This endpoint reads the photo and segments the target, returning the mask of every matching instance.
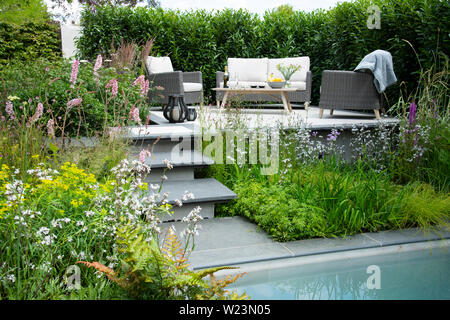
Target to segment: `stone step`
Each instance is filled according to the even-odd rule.
[[[232,191],[215,179],[211,178],[203,178],[205,179],[200,179],[180,181],[165,181],[162,186],[161,194],[168,192],[167,202],[173,205],[174,216],[166,217],[165,221],[170,220],[180,220],[190,212],[194,208],[198,206],[202,207],[201,214],[204,218],[214,218],[214,204],[216,203],[225,202],[237,198],[237,195]],[[183,197],[186,191],[193,194],[195,198],[184,201],[182,201]],[[181,207],[175,206],[176,200],[181,200],[183,204]]]
[[[130,139],[135,141],[146,140],[170,140],[175,137],[190,137],[195,136],[196,131],[193,124],[170,124],[166,125],[153,125],[133,127],[127,127],[126,131],[123,135],[123,138]],[[200,130],[196,133],[199,134]]]
[[[200,151],[188,149],[184,149],[181,145],[180,147],[169,151],[161,151],[159,150],[151,152],[151,156],[146,159],[146,164],[151,166],[152,169],[159,168],[165,168],[167,165],[162,161],[169,160],[174,168],[181,167],[203,167],[208,166],[214,164],[214,161],[210,158],[202,154]],[[129,159],[138,159],[140,151],[143,149],[135,146],[130,149]]]
[[[152,167],[150,175],[146,179],[147,182],[153,183],[161,181],[161,176],[166,175],[169,181],[192,180],[194,179],[194,168],[199,168],[208,166],[214,164],[214,161],[197,150],[183,149],[176,145],[172,151],[156,151],[151,152],[151,156],[146,159],[146,164]],[[140,153],[142,149],[137,147],[132,147],[129,156],[130,159],[138,159]],[[173,168],[169,170],[163,160],[169,160]]]

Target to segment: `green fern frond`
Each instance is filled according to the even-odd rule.
[[[221,267],[216,267],[204,269],[200,270],[194,273],[200,278],[203,278],[208,275],[210,275],[217,272],[221,270],[232,269],[238,269],[238,267],[220,266]]]

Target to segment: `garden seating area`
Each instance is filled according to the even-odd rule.
[[[281,6],[258,16],[246,10],[186,11],[107,5],[82,5],[80,38],[75,41],[77,56],[62,59],[60,34],[41,0],[33,0],[36,6],[28,7],[28,1],[0,10],[0,244],[0,300],[110,300],[121,299],[178,300],[250,299],[245,292],[226,289],[246,275],[227,266],[251,261],[314,255],[325,252],[363,249],[450,238],[450,155],[449,40],[442,35],[450,30],[446,13],[450,10],[448,2],[435,0],[380,0],[383,10],[383,29],[370,29],[367,24],[367,0],[341,3],[327,11],[297,11]],[[389,71],[380,74],[376,54],[388,57]],[[31,14],[19,23],[17,7]],[[359,278],[350,280],[358,287],[366,286]],[[336,274],[339,283],[345,276]]]

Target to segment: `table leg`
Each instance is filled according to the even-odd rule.
[[[379,110],[378,109],[374,109],[374,112],[377,120],[381,120]]]
[[[281,92],[281,96],[284,108],[286,112],[292,112],[292,108],[287,94],[286,92]]]
[[[222,100],[221,107],[222,108],[224,108],[227,101],[228,96],[229,92],[228,91],[226,92],[225,93]]]

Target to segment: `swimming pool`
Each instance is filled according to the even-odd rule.
[[[240,293],[245,292],[253,299],[287,300],[300,299],[359,300],[381,300],[450,299],[450,259],[449,240],[442,240],[370,249],[357,250],[320,255],[308,256],[254,264],[243,265],[239,271],[248,272],[229,288],[234,289]]]

